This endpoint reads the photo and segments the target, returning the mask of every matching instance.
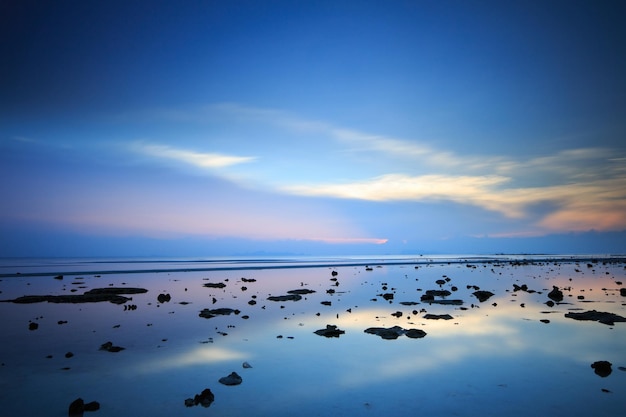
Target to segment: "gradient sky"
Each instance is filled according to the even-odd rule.
[[[159,1],[14,1],[0,3],[0,256],[176,255],[204,256],[249,253],[323,253],[626,252],[626,24],[626,3],[621,1]]]

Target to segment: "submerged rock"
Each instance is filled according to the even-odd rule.
[[[609,376],[612,372],[611,363],[607,361],[597,361],[590,365],[592,366],[590,367],[594,369],[594,373],[601,377],[605,377]]]
[[[236,372],[232,372],[231,374],[225,377],[220,378],[219,381],[222,384],[229,386],[238,385],[242,383],[242,377],[237,374]]]
[[[318,335],[330,338],[331,337],[338,337],[342,334],[345,334],[345,331],[340,329],[335,325],[332,325],[328,324],[325,329],[320,329],[315,331],[314,333]]]
[[[564,314],[566,318],[571,318],[576,320],[585,321],[597,321],[604,324],[610,325],[614,325],[615,322],[626,322],[626,318],[613,313],[605,312],[599,312],[595,310],[588,311],[579,313],[572,312]]]

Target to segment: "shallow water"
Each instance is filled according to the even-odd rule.
[[[528,263],[507,256],[489,259],[466,256],[430,258],[418,257],[318,259],[305,258],[236,260],[129,260],[105,262],[98,260],[5,260],[1,266],[0,299],[11,299],[24,295],[83,293],[87,289],[120,286],[147,288],[148,293],[131,295],[135,311],[110,303],[59,304],[49,303],[24,304],[0,303],[2,342],[0,346],[0,408],[3,416],[33,415],[66,416],[69,403],[78,397],[101,404],[95,416],[148,415],[291,416],[362,415],[497,416],[506,415],[619,416],[626,410],[626,362],[626,323],[605,324],[577,321],[563,316],[570,311],[600,310],[626,316],[626,298],[619,295],[622,281],[626,282],[625,260],[533,257]],[[425,338],[386,340],[363,331],[367,328],[396,326],[425,330]],[[463,305],[437,305],[419,301],[426,290],[450,289],[457,287],[448,298],[463,300]],[[210,387],[216,398],[209,408],[185,406],[183,401]],[[269,295],[283,295],[294,288],[315,290],[298,301],[269,302]],[[202,309],[223,308],[239,309],[239,313],[207,319],[197,316]],[[590,364],[601,359],[613,363],[609,377],[596,376]],[[331,323],[346,332],[338,338],[326,338],[313,333]],[[554,285],[564,290],[564,302],[549,308],[547,295]],[[244,379],[240,386],[224,386],[217,380],[235,371]],[[488,301],[479,303],[468,284],[495,293]],[[116,353],[98,350],[107,340],[126,349]],[[453,320],[427,320],[425,314],[452,314]],[[159,304],[157,295],[169,292],[172,301]],[[513,291],[513,284],[526,284],[531,292]],[[209,282],[227,284],[223,289],[202,287]],[[30,321],[38,323],[38,330],[28,330]],[[434,281],[448,277],[450,281],[440,286]],[[402,305],[403,300],[420,303],[412,306]],[[393,300],[385,300],[384,293],[393,293]],[[330,272],[337,271],[337,287]],[[64,280],[52,279],[63,272]],[[244,370],[244,360],[253,366]]]

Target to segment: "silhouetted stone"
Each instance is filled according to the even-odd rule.
[[[108,301],[115,304],[123,304],[132,299],[121,294],[135,294],[146,293],[148,290],[141,288],[124,288],[110,287],[108,288],[96,288],[88,291],[81,295],[77,294],[63,295],[34,295],[24,296],[11,300],[1,300],[5,302],[11,302],[21,304],[26,304],[43,302],[60,303],[76,303],[99,302]]]
[[[200,394],[195,395],[194,399],[189,398],[185,400],[185,406],[190,407],[200,405],[206,408],[210,406],[214,400],[214,395],[209,388],[203,390]]]
[[[594,369],[594,373],[601,377],[605,377],[609,376],[612,372],[611,363],[607,361],[595,361],[590,367]]]
[[[229,386],[238,385],[242,383],[242,378],[236,372],[232,372],[231,374],[225,377],[220,378],[219,381],[222,384]]]
[[[199,314],[199,317],[207,318],[212,318],[218,315],[228,315],[233,314],[238,315],[240,312],[240,310],[228,308],[208,309],[204,308]]]
[[[113,343],[109,341],[103,344],[102,344],[99,350],[102,350],[115,353],[124,350],[125,348],[118,346],[113,345]]]
[[[390,328],[374,327],[364,330],[365,333],[372,334],[376,335],[384,339],[388,340],[392,340],[397,339],[400,335],[405,335],[410,338],[421,338],[426,336],[426,332],[418,329],[410,329],[406,330],[399,326],[394,326]]]
[[[314,332],[315,334],[329,338],[332,337],[339,337],[341,334],[345,334],[345,331],[340,329],[335,325],[332,325],[328,324],[325,329],[321,329],[317,330]]]
[[[157,298],[157,300],[159,303],[163,303],[168,302],[171,300],[171,295],[169,294],[159,294]]]
[[[440,320],[438,319],[449,320],[454,318],[451,315],[447,314],[438,315],[434,314],[425,314],[427,315],[423,316],[424,319],[427,319]]]
[[[84,413],[84,402],[82,398],[78,398],[72,402],[69,406],[68,415],[70,417],[82,417]]]
[[[316,291],[308,289],[297,289],[295,290],[291,290],[286,292],[289,294],[296,294],[303,295],[313,293],[317,292]]]
[[[620,295],[626,297],[626,288],[620,288]]]
[[[563,293],[557,286],[553,286],[553,290],[548,293],[548,298],[556,302],[561,302],[563,299]]]
[[[29,326],[29,330],[34,331],[32,330],[37,330],[39,326],[38,323],[32,322],[30,322],[28,328]]]
[[[487,301],[488,299],[494,295],[493,293],[489,291],[480,290],[474,292],[473,295],[481,302]]]
[[[267,300],[273,301],[277,301],[281,302],[282,301],[297,301],[302,299],[302,296],[298,294],[288,294],[290,295],[272,296],[268,297]]]
[[[89,412],[96,411],[100,409],[100,405],[99,402],[95,401],[94,401],[84,404],[84,410]]]
[[[209,288],[220,288],[220,289],[225,287],[227,285],[223,283],[206,283],[202,286]]]

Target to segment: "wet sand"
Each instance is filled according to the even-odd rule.
[[[490,415],[620,415],[626,408],[626,322],[579,321],[571,316],[591,311],[626,317],[626,297],[621,294],[626,278],[624,259],[588,258],[573,259],[457,259],[432,262],[422,259],[298,262],[293,260],[236,264],[160,263],[157,268],[116,264],[106,269],[102,263],[42,266],[11,275],[4,267],[0,285],[0,300],[15,300],[25,296],[45,296],[40,303],[0,302],[3,342],[0,348],[0,407],[6,415],[68,416],[68,405],[78,398],[99,403],[99,410],[84,412],[89,416],[208,414],[224,416],[403,415]],[[121,294],[129,299],[117,304],[106,300],[82,303],[49,301],[67,299],[101,288],[146,288],[146,293]],[[219,381],[235,373],[242,378],[240,384],[226,385]],[[610,362],[610,373],[597,374],[597,361]],[[192,401],[208,388],[213,396],[212,401]],[[556,286],[563,298],[549,296]]]

